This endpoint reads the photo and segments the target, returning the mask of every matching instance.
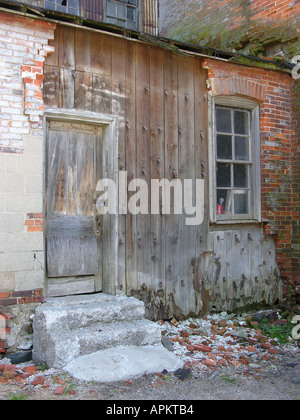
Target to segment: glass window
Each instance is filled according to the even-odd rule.
[[[225,159],[232,160],[232,137],[227,135],[219,134],[217,136],[217,158],[220,159]]]
[[[235,140],[234,144],[235,148],[235,159],[238,160],[245,161],[249,161],[249,137],[247,137],[235,136]]]
[[[121,0],[115,1],[111,0],[107,0],[106,13],[106,22],[108,23],[115,24],[122,27],[134,30],[137,30],[138,28],[137,14],[138,0]]]
[[[79,0],[45,0],[44,3],[44,8],[46,9],[53,10],[64,13],[74,15],[79,15]]]
[[[229,109],[221,108],[217,108],[216,111],[217,128],[217,132],[230,133],[232,132],[231,123],[231,112]]]
[[[251,148],[253,141],[251,125],[252,110],[232,107],[221,105],[215,105],[215,175],[216,219],[233,219],[243,215],[251,219],[253,212],[252,204],[254,195],[253,186],[256,183],[250,178],[255,176],[253,169],[253,165]]]

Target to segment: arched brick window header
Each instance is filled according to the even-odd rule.
[[[266,87],[263,85],[254,81],[252,81],[246,78],[238,77],[222,77],[218,78],[210,78],[208,81],[208,86],[211,90],[211,94],[214,96],[226,95],[235,96],[242,96],[247,97],[259,102],[264,102],[266,94]]]

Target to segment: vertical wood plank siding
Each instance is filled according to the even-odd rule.
[[[117,128],[117,139],[111,139],[111,145],[118,143],[118,171],[127,171],[127,185],[133,178],[147,181],[150,196],[150,179],[168,180],[205,179],[204,222],[196,227],[185,225],[186,214],[174,214],[174,203],[171,199],[171,214],[150,214],[151,199],[149,202],[149,214],[127,215],[119,214],[118,219],[118,288],[130,296],[137,297],[145,302],[147,317],[155,319],[198,315],[211,309],[232,311],[235,307],[258,302],[273,302],[280,292],[274,240],[266,235],[259,224],[228,226],[209,226],[208,133],[209,112],[208,107],[207,76],[200,57],[184,57],[151,45],[82,29],[76,29],[58,25],[53,43],[56,52],[46,59],[45,67],[44,94],[45,106],[49,108],[66,108],[105,114],[115,119]],[[107,228],[102,237],[103,256],[102,271],[109,276],[109,233]],[[128,200],[136,193],[128,192]],[[108,143],[105,154],[111,153]],[[239,258],[242,253],[248,257]]]
[[[119,169],[128,171],[128,182],[136,177],[145,180],[149,186],[149,196],[151,179],[194,178],[196,173],[196,163],[195,143],[199,152],[199,135],[195,136],[196,118],[201,120],[201,130],[207,135],[207,123],[198,111],[200,99],[206,94],[205,71],[201,69],[201,60],[197,58],[184,58],[156,47],[77,29],[58,26],[53,43],[57,51],[46,61],[44,91],[46,106],[53,108],[73,108],[113,115],[118,119]],[[196,306],[193,279],[193,263],[196,258],[196,229],[192,226],[185,226],[185,215],[128,215],[119,215],[119,287],[126,293],[144,300],[149,315],[155,318],[164,317],[179,311],[184,315],[195,312]],[[200,233],[205,231],[204,225],[196,228]]]

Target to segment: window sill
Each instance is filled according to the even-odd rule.
[[[250,224],[260,224],[261,222],[260,220],[256,219],[236,219],[228,220],[225,219],[221,220],[209,221],[210,226],[217,225],[233,225]]]

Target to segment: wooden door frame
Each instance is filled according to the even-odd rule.
[[[44,155],[43,168],[44,173],[43,198],[43,209],[44,221],[46,216],[46,211],[45,207],[46,195],[45,181],[46,173],[46,150],[47,122],[51,120],[78,123],[87,123],[104,127],[103,134],[103,174],[116,183],[118,190],[118,140],[117,119],[109,115],[71,109],[63,109],[46,109],[44,121]],[[107,243],[103,248],[102,277],[103,275],[103,292],[108,294],[115,295],[116,293],[118,278],[118,215],[110,215],[108,214],[103,216],[103,235],[107,239]],[[46,252],[44,252],[44,264],[45,270],[44,275],[45,281],[43,286],[47,296],[47,282],[48,278],[46,270]],[[46,236],[44,231],[44,249],[46,250]]]

